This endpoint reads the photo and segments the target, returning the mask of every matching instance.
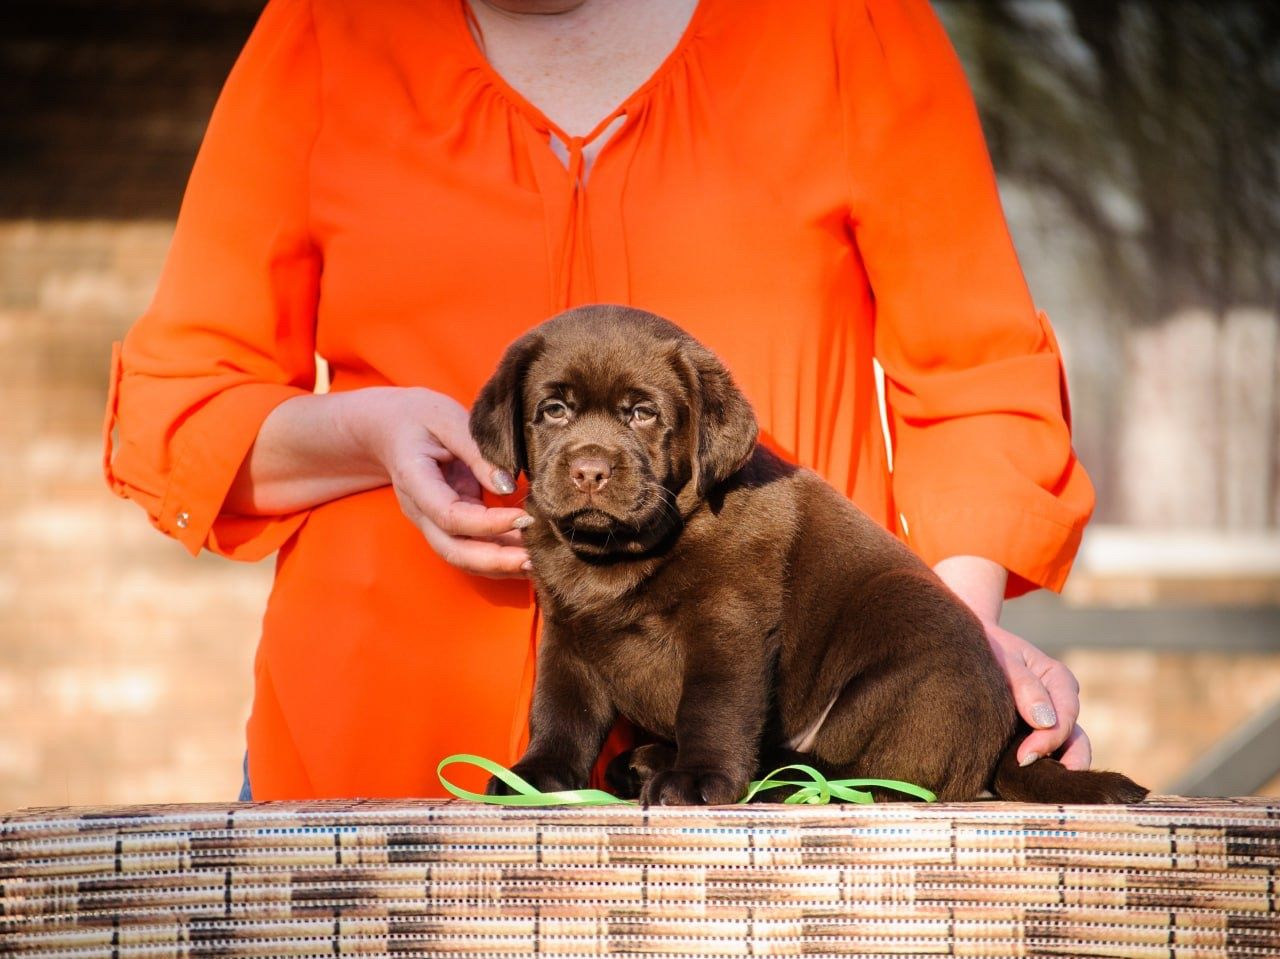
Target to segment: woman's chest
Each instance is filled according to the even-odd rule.
[[[830,325],[846,326],[869,301],[862,268],[849,234],[847,180],[834,118],[790,117],[781,131],[775,119],[748,112],[737,118],[701,116],[709,110],[676,97],[626,118],[601,149],[588,175],[575,178],[540,132],[506,110],[502,124],[461,125],[445,134],[417,124],[357,137],[330,128],[317,146],[313,176],[313,216],[324,259],[319,308],[319,350],[341,368],[347,359],[374,367],[388,383],[430,382],[466,401],[486,378],[504,347],[533,325],[569,306],[603,302],[633,304],[671,318],[721,354],[735,371],[750,378],[746,363],[770,357],[786,362],[805,341],[814,360],[842,345]],[[701,125],[696,137],[677,135],[668,128]]]
[[[321,320],[341,319],[358,303],[362,322],[403,319],[405,314],[436,322],[445,311],[475,334],[477,315],[490,325],[517,311],[525,325],[575,303],[615,301],[668,309],[747,286],[760,292],[829,281],[830,259],[848,255],[849,180],[844,158],[843,121],[830,33],[817,17],[797,17],[782,4],[751,3],[750,10],[719,0],[682,0],[591,0],[616,18],[612,30],[557,59],[555,44],[523,44],[498,21],[483,23],[487,60],[476,47],[462,14],[464,0],[434,0],[434,18],[382,26],[372,14],[319,25],[326,80],[320,129],[310,167],[311,222],[324,256]],[[625,98],[625,109],[589,169],[565,154],[537,105],[578,116],[569,133],[603,119]],[[621,35],[616,27],[638,19],[644,27]]]

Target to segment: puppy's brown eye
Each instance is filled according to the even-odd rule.
[[[631,409],[631,422],[636,425],[646,425],[655,421],[658,415],[656,408],[646,405],[637,405]]]
[[[540,406],[539,410],[543,418],[552,423],[561,423],[567,421],[569,414],[569,409],[564,403],[557,401],[548,401]]]

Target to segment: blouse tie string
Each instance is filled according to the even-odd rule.
[[[575,287],[579,293],[581,302],[591,302],[595,299],[596,281],[589,220],[587,210],[585,146],[593,137],[575,137],[567,139],[568,157],[567,170],[570,182],[569,207],[565,232],[562,238],[558,269],[558,310],[569,309],[575,302]]]

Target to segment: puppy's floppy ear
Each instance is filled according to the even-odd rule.
[[[692,339],[680,341],[677,347],[676,362],[689,390],[689,424],[692,479],[699,494],[704,496],[714,487],[742,467],[751,456],[757,441],[758,425],[752,408],[717,357]]]
[[[535,331],[524,335],[508,348],[495,372],[482,389],[471,411],[469,424],[471,434],[485,459],[516,477],[521,471],[530,472],[524,438],[523,388],[525,375],[531,363],[541,354],[544,344],[541,335]]]

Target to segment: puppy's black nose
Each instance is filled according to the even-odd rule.
[[[611,466],[605,459],[594,457],[581,457],[573,460],[569,465],[570,474],[575,487],[580,491],[588,493],[598,492],[606,485],[611,476]]]

